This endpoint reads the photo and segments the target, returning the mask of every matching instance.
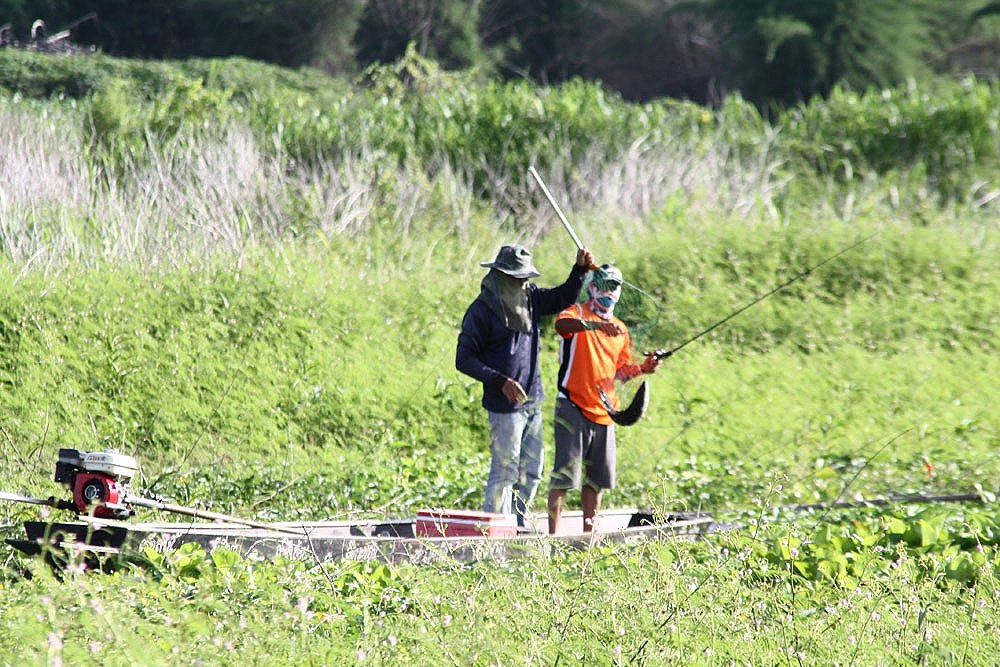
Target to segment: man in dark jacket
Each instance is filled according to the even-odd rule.
[[[540,288],[528,280],[541,274],[533,266],[530,250],[520,245],[508,245],[501,248],[494,261],[480,264],[491,269],[481,283],[481,293],[468,308],[463,319],[456,352],[456,369],[483,383],[482,404],[487,411],[490,424],[492,461],[486,488],[484,511],[517,515],[519,525],[523,525],[526,512],[540,480],[543,463],[542,424],[541,408],[544,397],[538,361],[540,345],[540,317],[560,312],[575,302],[594,257],[588,249],[581,249],[566,281],[555,288]]]

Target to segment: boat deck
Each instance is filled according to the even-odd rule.
[[[196,542],[206,549],[228,548],[244,556],[255,555],[265,558],[283,557],[316,560],[376,560],[393,563],[454,561],[501,560],[532,555],[544,555],[559,547],[584,548],[599,544],[626,543],[670,539],[694,539],[714,530],[716,525],[710,516],[697,514],[661,516],[637,510],[608,510],[600,514],[594,533],[573,532],[582,528],[581,512],[564,512],[560,534],[550,536],[547,532],[547,517],[543,514],[530,517],[526,527],[511,536],[420,537],[416,534],[416,520],[389,520],[274,523],[272,530],[231,523],[179,522],[143,522],[131,523],[94,519],[69,523],[26,522],[27,540],[7,539],[7,543],[26,553],[41,553],[43,544],[61,546],[74,545],[95,555],[137,553],[140,547],[150,547],[161,552],[169,552],[186,543]]]

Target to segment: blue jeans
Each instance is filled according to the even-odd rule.
[[[500,413],[488,412],[490,425],[492,461],[486,488],[484,511],[517,515],[518,525],[524,525],[524,516],[539,484],[543,463],[542,422],[541,409],[536,408],[512,413]]]

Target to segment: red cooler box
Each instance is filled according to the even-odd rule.
[[[516,517],[512,515],[466,510],[423,510],[418,512],[416,524],[416,536],[421,537],[484,537],[507,537],[516,536],[517,532]]]

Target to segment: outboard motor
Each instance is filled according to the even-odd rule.
[[[56,466],[54,480],[69,487],[73,494],[71,508],[81,514],[91,514],[100,518],[126,519],[135,514],[127,500],[131,492],[130,483],[138,468],[136,460],[130,456],[121,454],[114,450],[106,450],[102,452],[84,452],[73,449],[60,448]]]

